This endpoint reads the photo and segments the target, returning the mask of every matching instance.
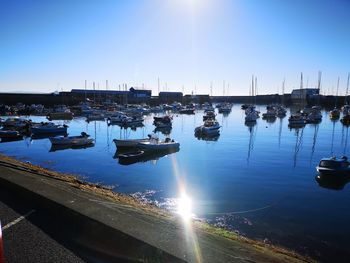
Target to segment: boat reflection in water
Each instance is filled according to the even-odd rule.
[[[345,186],[350,180],[350,174],[346,175],[332,176],[322,175],[320,174],[316,176],[315,179],[319,185],[321,187],[334,190],[342,190]]]
[[[198,140],[211,141],[218,141],[219,137],[220,137],[220,133],[219,132],[214,134],[209,135],[199,134],[195,134],[195,136]]]
[[[11,142],[23,140],[23,136],[17,136],[19,137],[15,137],[11,138],[12,137],[4,138],[6,137],[0,138],[0,143]]]
[[[50,134],[50,133],[34,134],[31,135],[31,139],[37,140],[38,139],[47,139],[51,137],[62,136],[66,136],[67,134],[66,132],[62,132],[60,133]]]
[[[163,134],[164,135],[169,135],[171,134],[172,126],[168,126],[170,127],[157,127],[154,129],[154,133],[158,133],[159,132]]]
[[[112,126],[115,125],[120,127],[121,128],[126,130],[130,128],[132,131],[136,131],[138,127],[139,128],[145,127],[144,126],[144,124],[142,123],[136,123],[131,125],[116,123],[108,123],[108,126]]]
[[[171,148],[168,150],[149,151],[145,150],[138,150],[134,151],[129,149],[121,150],[117,150],[114,155],[113,157],[114,159],[118,159],[119,164],[123,165],[127,165],[134,164],[140,162],[145,162],[159,159],[170,154],[171,154],[175,153],[179,151],[179,148]]]
[[[53,152],[62,150],[71,149],[82,149],[94,147],[96,145],[93,143],[85,145],[52,145],[49,151],[49,152]]]

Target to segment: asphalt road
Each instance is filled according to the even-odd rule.
[[[2,226],[5,262],[84,262],[81,258],[74,254],[71,250],[55,240],[54,231],[50,231],[51,236],[42,230],[48,228],[56,229],[57,219],[53,218],[27,200],[17,197],[12,193],[0,186],[0,218]]]

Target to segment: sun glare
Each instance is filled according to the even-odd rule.
[[[190,197],[185,193],[182,193],[179,199],[178,198],[177,209],[177,213],[181,216],[184,221],[189,221],[192,217],[192,201]]]
[[[183,10],[187,10],[191,12],[192,13],[200,13],[205,10],[203,9],[208,9],[209,5],[209,0],[175,0],[172,2],[179,6],[179,8]]]

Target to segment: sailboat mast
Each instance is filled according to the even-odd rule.
[[[96,100],[95,91],[95,82],[93,82],[94,98],[94,106],[95,104],[95,98]]]
[[[108,91],[108,80],[106,80],[106,101],[107,103]]]
[[[339,86],[340,77],[338,77],[337,86],[336,92],[335,107],[337,107],[338,92]]]
[[[284,105],[284,97],[285,83],[285,78],[282,83],[282,105]]]
[[[85,103],[87,99],[87,82],[85,79]]]
[[[255,88],[254,92],[255,98],[255,105],[257,101],[257,77],[255,77],[255,87],[253,88]]]
[[[347,98],[348,94],[349,84],[350,77],[350,73],[348,73],[347,84],[346,92],[345,99],[345,104],[348,104]]]
[[[300,90],[300,102],[303,107],[303,99],[302,95],[303,89],[303,74],[301,71],[301,75]]]
[[[252,75],[252,79],[251,90],[252,99],[252,103],[253,105],[254,97],[254,75]]]

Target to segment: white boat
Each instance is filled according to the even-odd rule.
[[[53,123],[49,122],[47,123],[45,123],[37,124],[31,127],[31,130],[32,134],[54,134],[63,133],[67,133],[67,130],[68,126],[66,125],[57,125]]]
[[[128,139],[124,140],[114,139],[113,141],[115,144],[117,148],[133,148],[138,147],[138,144],[142,142],[146,142],[150,141],[150,138],[145,138],[141,139]]]
[[[164,141],[151,139],[151,140],[144,142],[139,142],[138,145],[139,148],[149,151],[160,151],[167,150],[178,149],[180,146],[181,145],[177,142],[169,138],[166,138]]]
[[[53,137],[49,138],[53,146],[54,145],[67,145],[78,146],[89,145],[94,143],[94,139],[88,137],[90,136],[84,132],[82,132],[80,136],[65,136]]]
[[[212,119],[209,119],[204,122],[204,125],[202,125],[198,127],[195,128],[195,135],[214,135],[219,133],[220,125],[218,122]]]

